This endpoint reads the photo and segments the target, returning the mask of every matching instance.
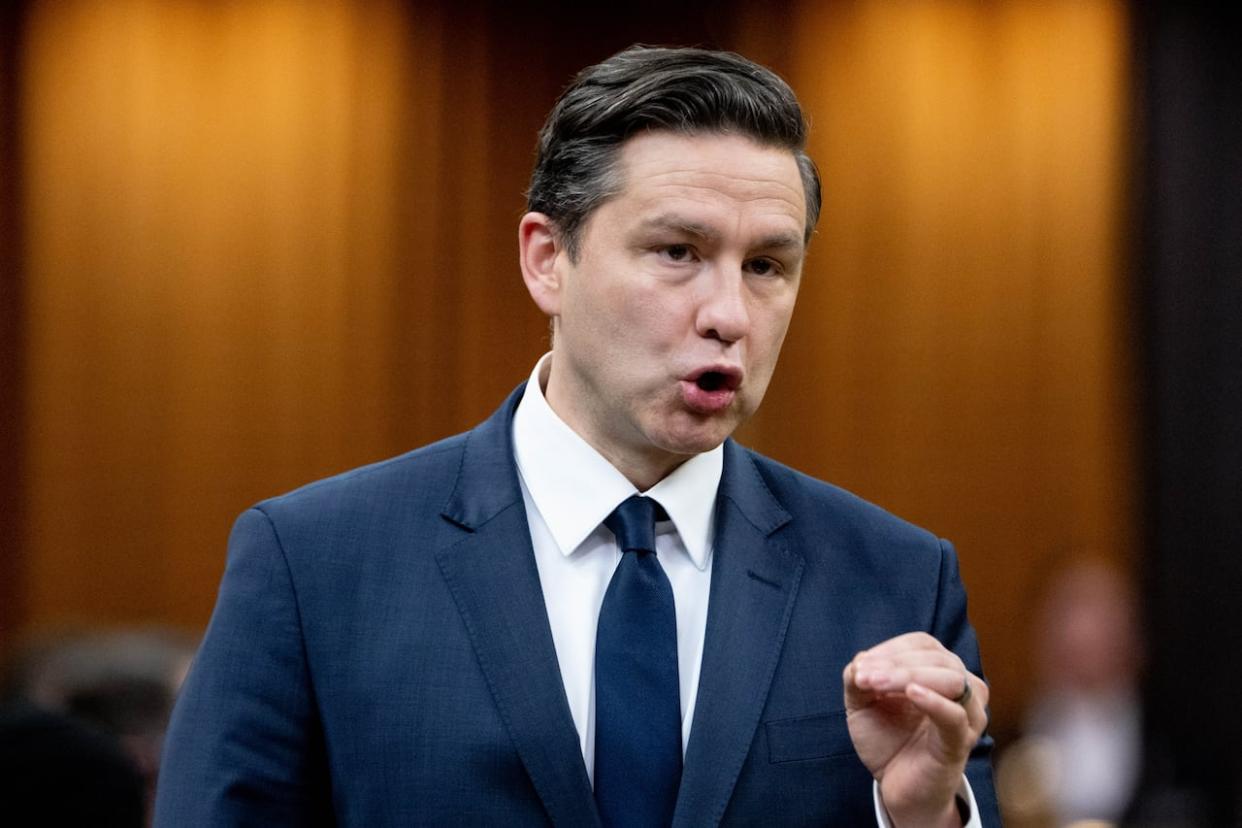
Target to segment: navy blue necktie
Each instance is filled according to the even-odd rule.
[[[655,552],[655,520],[664,513],[656,501],[636,495],[624,501],[605,521],[624,553],[605,593],[598,624],[595,654],[596,674],[595,797],[604,826],[664,827],[671,823],[681,776],[681,726],[676,625],[673,591]]]

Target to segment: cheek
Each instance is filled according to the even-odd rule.
[[[626,310],[623,296],[614,285],[607,284],[597,273],[578,274],[578,281],[570,286],[563,295],[563,310],[562,323],[566,322],[588,339],[598,343],[606,341],[624,331],[626,324]]]
[[[756,344],[761,353],[756,355],[764,362],[774,367],[790,323],[792,312],[792,301],[788,306],[777,309],[763,316],[763,322],[756,334]]]
[[[688,303],[674,291],[646,289],[632,285],[629,289],[617,291],[614,296],[612,307],[615,320],[634,345],[644,343],[653,348],[676,346],[693,327],[692,315],[687,309]]]

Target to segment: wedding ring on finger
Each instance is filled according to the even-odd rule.
[[[972,696],[972,688],[969,675],[965,675],[964,680],[963,689],[960,695],[952,700],[963,707],[967,706]]]

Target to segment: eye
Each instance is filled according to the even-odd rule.
[[[693,249],[688,244],[672,244],[661,247],[658,251],[661,256],[669,261],[677,263],[693,261],[694,255]]]
[[[774,276],[779,275],[784,271],[778,262],[769,258],[757,258],[747,262],[745,266],[748,271],[756,275],[763,276]]]

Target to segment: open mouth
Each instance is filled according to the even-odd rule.
[[[702,414],[710,415],[719,413],[729,408],[734,403],[735,393],[743,381],[741,369],[723,365],[717,369],[709,369],[689,375],[682,382],[683,399],[689,408]]]
[[[691,375],[688,379],[701,390],[706,392],[729,391],[736,390],[741,383],[741,371],[730,366],[723,366],[719,369],[710,369]]]
[[[742,382],[742,374],[740,369],[731,366],[724,365],[715,369],[707,369],[687,376],[686,381],[690,383],[700,391],[707,393],[715,393],[736,391]]]

